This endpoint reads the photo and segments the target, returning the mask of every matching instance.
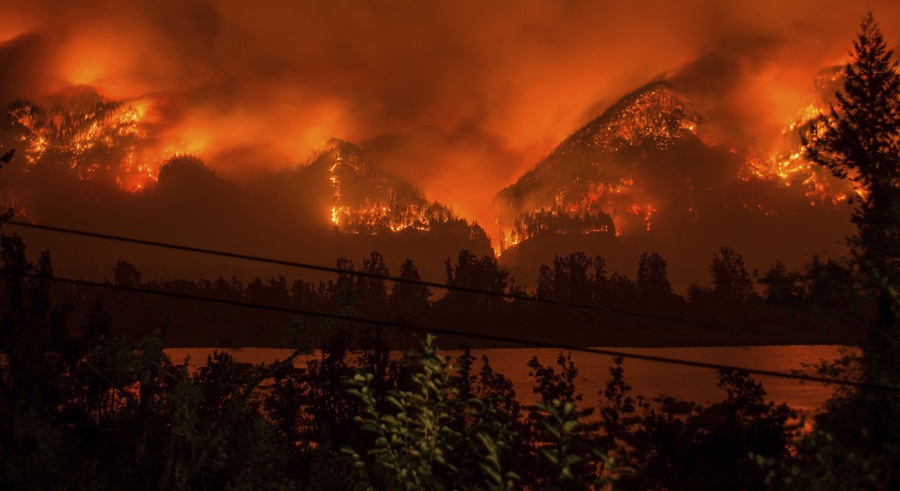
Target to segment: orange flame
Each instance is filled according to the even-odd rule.
[[[75,174],[76,179],[86,181],[107,178],[125,191],[135,192],[145,188],[156,181],[152,165],[144,158],[146,133],[143,122],[147,107],[143,104],[131,105],[107,101],[88,88],[75,86],[57,96],[65,102],[46,109],[34,103],[22,102],[14,104],[10,109],[10,117],[18,144],[24,145],[25,160],[28,166],[62,164]]]

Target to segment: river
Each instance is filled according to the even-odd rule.
[[[808,364],[814,364],[824,360],[832,360],[840,356],[842,347],[833,345],[790,345],[786,346],[642,348],[609,348],[613,350],[678,359],[789,373]],[[631,359],[624,359],[625,381],[631,385],[634,393],[652,397],[662,394],[674,396],[704,404],[721,401],[725,393],[716,387],[717,375],[712,369]],[[476,357],[487,355],[494,370],[507,376],[514,383],[518,399],[524,403],[532,403],[536,398],[532,392],[533,380],[528,374],[527,361],[536,355],[543,365],[555,364],[558,350],[546,348],[500,348],[471,350]],[[767,399],[777,404],[784,403],[799,411],[816,411],[830,397],[832,389],[821,384],[767,376],[755,376],[767,392]],[[598,407],[599,392],[609,378],[609,367],[613,364],[611,356],[579,352],[573,352],[572,359],[579,371],[576,387],[583,395],[585,403],[590,407]],[[286,358],[292,351],[284,349],[249,348],[226,349],[237,361],[256,364]],[[203,364],[213,348],[173,348],[165,350],[175,363],[180,363],[189,356],[192,364]],[[298,358],[296,364],[301,367],[310,359],[314,359],[316,353]],[[459,350],[441,350],[442,355],[455,357],[459,355]],[[476,368],[481,366],[478,360]]]

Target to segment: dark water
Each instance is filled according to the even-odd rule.
[[[840,356],[842,347],[831,345],[827,346],[794,345],[788,346],[663,348],[609,348],[618,351],[727,365],[751,369],[761,369],[786,373],[823,360],[832,360]],[[650,397],[665,394],[706,404],[723,400],[724,394],[716,385],[718,379],[714,370],[710,369],[630,359],[624,359],[625,381],[632,386],[634,393]],[[474,356],[487,355],[494,370],[504,374],[513,381],[519,399],[526,404],[535,400],[532,390],[533,380],[528,375],[527,361],[536,355],[543,365],[555,364],[558,351],[553,349],[534,349],[511,348],[472,350]],[[820,408],[830,396],[832,389],[821,384],[808,382],[802,384],[795,380],[755,375],[767,392],[767,398],[776,403],[786,403],[797,410],[812,411]],[[611,356],[586,353],[572,353],[572,358],[579,371],[577,388],[582,394],[587,405],[596,407],[599,400],[598,392],[609,378],[609,367],[613,364]],[[264,348],[237,348],[227,350],[237,361],[257,364],[286,358],[291,350]],[[203,364],[213,348],[175,348],[166,350],[174,362],[179,363],[189,356],[192,364]],[[446,350],[441,353],[454,358],[460,354],[458,350]],[[297,366],[303,366],[314,354],[298,359]]]

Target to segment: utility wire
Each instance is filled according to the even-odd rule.
[[[339,274],[443,289],[450,291],[458,291],[513,300],[531,302],[549,305],[608,313],[625,316],[694,325],[699,327],[730,330],[736,332],[748,332],[794,339],[809,342],[827,344],[842,344],[826,338],[812,335],[773,331],[718,323],[636,311],[535,297],[518,294],[492,291],[459,285],[450,285],[422,280],[418,280],[343,269],[285,260],[162,242],[46,225],[10,220],[4,224],[53,232],[142,245],[264,263]]]
[[[532,340],[512,337],[462,331],[454,329],[420,326],[397,321],[386,321],[346,315],[251,303],[233,300],[211,298],[181,293],[152,290],[98,282],[60,277],[50,277],[32,273],[0,272],[0,276],[27,278],[74,285],[93,287],[224,305],[300,315],[364,324],[371,324],[404,329],[416,332],[458,336],[474,339],[524,345],[539,348],[551,348],[567,351],[606,355],[662,363],[711,369],[741,371],[756,375],[810,382],[838,385],[900,393],[900,387],[873,383],[869,383],[792,373],[786,373],[770,370],[743,367],[636,353],[600,348],[584,347],[562,343]]]

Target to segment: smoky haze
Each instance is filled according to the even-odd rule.
[[[821,68],[845,61],[858,21],[871,7],[890,43],[900,39],[900,7],[894,2],[760,2],[756,1],[616,2],[399,2],[376,6],[368,2],[264,2],[252,8],[239,1],[158,2],[11,0],[0,6],[4,21],[0,29],[0,102],[22,97],[39,99],[73,84],[89,84],[105,97],[142,107],[149,149],[143,157],[156,169],[175,153],[199,155],[222,182],[255,180],[305,161],[332,136],[359,143],[376,164],[421,188],[429,199],[441,201],[496,236],[491,200],[498,190],[512,183],[570,134],[622,96],[649,81],[666,74],[706,118],[704,129],[722,144],[772,146],[783,128],[810,99],[810,84]],[[264,216],[267,206],[264,194],[243,190],[246,208]],[[96,206],[97,225],[114,222],[107,206]],[[259,240],[254,232],[236,242]],[[45,196],[53,195],[51,179]]]

